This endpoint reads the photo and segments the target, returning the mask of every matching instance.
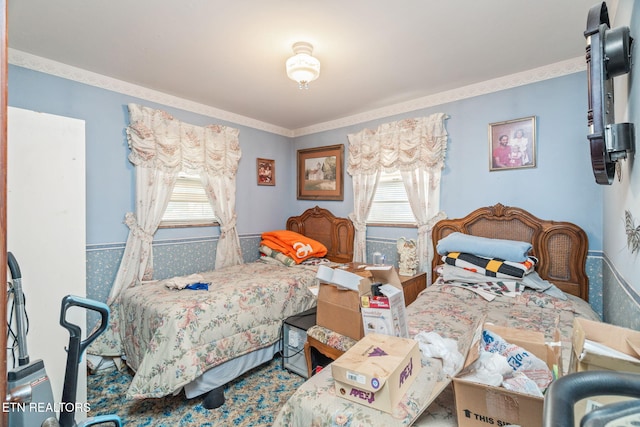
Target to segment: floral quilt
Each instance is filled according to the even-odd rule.
[[[136,372],[126,396],[135,399],[166,396],[174,393],[209,369],[231,359],[278,342],[283,319],[316,306],[316,298],[307,288],[314,283],[316,268],[307,266],[285,266],[281,263],[260,261],[233,266],[200,274],[202,281],[209,283],[208,290],[170,289],[165,280],[142,284],[125,290],[118,308],[119,342],[112,343],[114,348],[121,346],[127,364]]]
[[[551,341],[556,323],[561,333],[564,369],[568,367],[571,348],[571,336],[573,320],[577,316],[599,321],[598,316],[585,301],[569,295],[567,300],[561,300],[546,294],[528,290],[518,297],[497,296],[491,303],[475,293],[460,287],[448,285],[431,285],[407,309],[410,337],[422,332],[436,332],[444,338],[451,338],[457,341],[459,351],[465,356],[471,346],[475,329],[484,321],[516,328],[541,332]],[[399,425],[457,426],[450,378],[443,374],[441,359],[428,358],[418,376],[393,413],[385,413],[347,400],[335,395],[331,368],[327,367],[304,383],[285,404],[276,418],[274,426],[341,426],[348,427],[365,426],[369,427]]]

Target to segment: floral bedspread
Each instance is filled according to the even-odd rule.
[[[600,321],[597,315],[585,301],[570,295],[566,301],[533,291],[525,291],[521,296],[514,298],[498,296],[490,303],[473,292],[456,286],[444,285],[431,285],[407,309],[410,337],[424,331],[434,331],[444,338],[451,338],[457,341],[459,351],[465,356],[472,345],[474,331],[484,321],[517,328],[542,332],[550,341],[557,321],[561,334],[564,369],[568,367],[571,348],[571,336],[573,319],[577,316]],[[276,418],[274,426],[343,426],[347,427],[405,425],[453,426],[457,424],[450,378],[443,374],[441,359],[430,358],[393,413],[389,414],[369,408],[336,396],[330,366],[324,369],[304,383],[285,404]]]
[[[210,368],[234,358],[273,344],[280,339],[280,329],[284,319],[315,306],[316,298],[307,288],[314,283],[316,268],[305,266],[286,267],[282,263],[259,261],[243,264],[200,274],[205,282],[210,282],[209,290],[170,289],[161,281],[143,284],[126,290],[120,304],[119,312],[121,344],[128,364],[136,373],[127,392],[127,398],[161,397],[174,393]]]

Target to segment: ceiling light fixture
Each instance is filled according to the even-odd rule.
[[[308,83],[318,78],[320,71],[320,61],[312,56],[313,47],[310,43],[304,42],[297,42],[293,44],[292,48],[295,55],[289,58],[286,62],[286,69],[288,77],[298,83],[300,89],[308,89]]]

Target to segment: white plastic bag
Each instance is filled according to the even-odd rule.
[[[512,376],[503,380],[502,385],[505,389],[535,396],[540,397],[544,397],[542,392],[535,382],[523,373],[519,372],[513,372]]]
[[[540,359],[532,353],[521,347],[507,342],[501,337],[493,332],[488,330],[482,330],[482,343],[484,351],[494,352],[503,355],[514,371],[523,373],[529,378],[534,381],[541,390],[545,390],[553,379],[553,375],[546,362]]]
[[[446,375],[453,376],[462,368],[464,361],[462,354],[458,351],[457,344],[455,340],[447,338],[443,338],[438,334],[434,332],[420,332],[413,338],[419,343],[419,347],[423,358],[438,358],[442,359],[443,365],[443,371]]]
[[[505,376],[510,376],[513,372],[512,368],[507,362],[505,357],[497,353],[481,351],[477,360],[472,365],[464,370],[469,372],[460,377],[466,380],[497,387],[501,385]]]

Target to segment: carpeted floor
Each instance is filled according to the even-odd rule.
[[[208,410],[202,406],[203,396],[188,400],[182,393],[176,396],[138,401],[125,400],[124,396],[131,379],[130,373],[119,372],[115,369],[88,376],[87,383],[88,402],[90,407],[89,417],[114,413],[121,417],[124,426],[218,427],[229,426],[271,426],[280,408],[299,386],[304,382],[303,378],[282,368],[281,357],[276,357],[270,362],[252,370],[225,386],[226,403],[217,409]]]

